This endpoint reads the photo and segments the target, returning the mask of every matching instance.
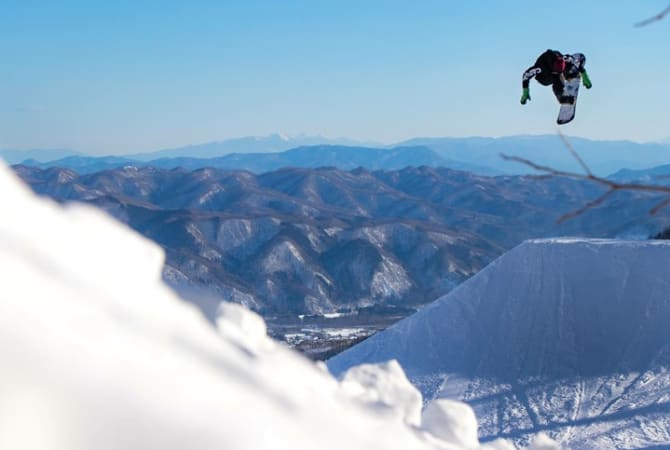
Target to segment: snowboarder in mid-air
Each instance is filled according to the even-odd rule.
[[[531,100],[529,89],[530,80],[534,78],[541,84],[546,86],[551,85],[554,94],[561,105],[561,108],[557,122],[563,124],[571,121],[574,117],[580,78],[586,88],[589,89],[593,86],[584,67],[586,58],[582,53],[569,54],[565,55],[558,51],[548,49],[538,57],[534,65],[527,69],[522,76],[522,87],[523,91],[520,104],[525,105],[527,101]]]

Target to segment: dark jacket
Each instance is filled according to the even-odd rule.
[[[554,61],[559,57],[563,57],[566,63],[564,74],[566,78],[571,78],[584,71],[585,57],[582,53],[577,53],[570,55],[566,55],[554,50],[549,49],[538,57],[534,65],[527,69],[522,76],[522,88],[528,88],[530,80],[534,77],[540,84],[547,85],[554,83],[555,78],[560,75],[552,72]]]

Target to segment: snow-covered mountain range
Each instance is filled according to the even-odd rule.
[[[3,205],[11,211],[0,222],[0,349],[0,449],[43,450],[144,450],[148,449],[255,450],[373,449],[436,450],[462,449],[507,450],[514,448],[504,440],[481,445],[476,437],[477,422],[471,409],[464,404],[438,400],[422,410],[422,396],[408,381],[397,362],[356,367],[336,381],[323,366],[311,362],[266,337],[264,320],[239,305],[222,304],[215,330],[194,307],[182,301],[160,281],[164,255],[160,248],[96,209],[83,205],[58,206],[55,202],[38,198],[0,163],[0,190],[3,194]],[[541,435],[535,440],[535,450],[558,448]]]
[[[479,270],[503,250],[485,238],[464,230],[455,230],[442,220],[444,213],[426,203],[426,198],[414,197],[385,183],[367,171],[346,172],[333,169],[317,170],[288,169],[257,176],[248,173],[206,169],[195,171],[128,168],[86,175],[60,169],[42,170],[18,166],[14,169],[39,193],[48,195],[60,201],[84,201],[100,207],[163,246],[168,256],[167,279],[190,297],[206,298],[202,288],[192,295],[188,287],[205,287],[216,300],[209,307],[210,316],[221,298],[239,302],[266,314],[319,314],[379,305],[412,306],[430,301]]]
[[[660,232],[670,221],[670,208],[651,216],[647,213],[660,199],[641,193],[622,192],[611,197],[609,201],[576,218],[560,224],[556,219],[602,194],[602,189],[593,183],[564,179],[539,180],[528,177],[484,177],[458,171],[425,167],[391,171],[319,169],[286,169],[260,175],[211,169],[193,171],[130,167],[84,175],[68,170],[14,166],[15,171],[37,192],[62,201],[82,201],[99,207],[163,247],[168,255],[163,277],[185,297],[196,303],[214,322],[220,300],[234,301],[254,309],[267,319],[273,336],[301,345],[306,315],[317,316],[310,326],[346,329],[346,338],[330,333],[325,339],[338,349],[407,315],[444,294],[510,248],[529,238],[571,234],[592,237],[649,236]],[[307,350],[316,358],[332,351],[318,342]],[[334,313],[345,313],[346,317],[320,320]],[[315,339],[322,342],[320,331]]]
[[[130,167],[84,175],[68,170],[15,166],[15,170],[35,191],[61,201],[83,201],[100,207],[164,247],[168,256],[167,278],[176,285],[204,286],[222,298],[238,301],[265,314],[323,314],[377,305],[417,306],[434,300],[524,239],[568,234],[592,237],[647,236],[660,232],[670,221],[670,210],[666,209],[651,217],[648,213],[659,198],[639,193],[622,192],[611,197],[610,201],[572,220],[558,225],[557,219],[602,194],[602,188],[589,182],[564,179],[539,180],[527,177],[484,177],[449,169],[409,168],[398,171],[342,171],[335,169],[286,169],[260,175],[211,169],[193,171]],[[201,290],[196,297],[205,298]]]
[[[670,243],[663,241],[556,239],[528,241],[508,252],[456,289],[413,315],[328,361],[329,368],[337,375],[354,364],[399,360],[411,381],[420,387],[425,399],[450,398],[469,402],[481,419],[479,435],[485,440],[503,436],[523,443],[530,434],[544,431],[572,449],[615,448],[668,448],[670,443],[670,282],[667,269],[670,265]]]

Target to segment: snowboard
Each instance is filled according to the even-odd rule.
[[[575,116],[576,105],[581,78],[578,76],[566,80],[562,96],[558,98],[560,105],[559,113],[557,120],[557,124],[561,125],[566,124],[573,120]]]

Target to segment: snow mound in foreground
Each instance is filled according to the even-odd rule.
[[[0,188],[7,213],[0,222],[0,356],[0,448],[29,450],[38,449],[239,449],[417,449],[478,448],[473,411],[461,403],[438,403],[428,411],[422,426],[420,393],[409,383],[398,363],[354,368],[339,382],[322,366],[311,362],[267,337],[262,319],[237,305],[222,305],[216,332],[193,306],[181,301],[160,280],[164,254],[158,247],[94,209],[79,205],[63,207],[35,197],[0,163]],[[487,448],[512,448],[503,441],[496,441]]]

